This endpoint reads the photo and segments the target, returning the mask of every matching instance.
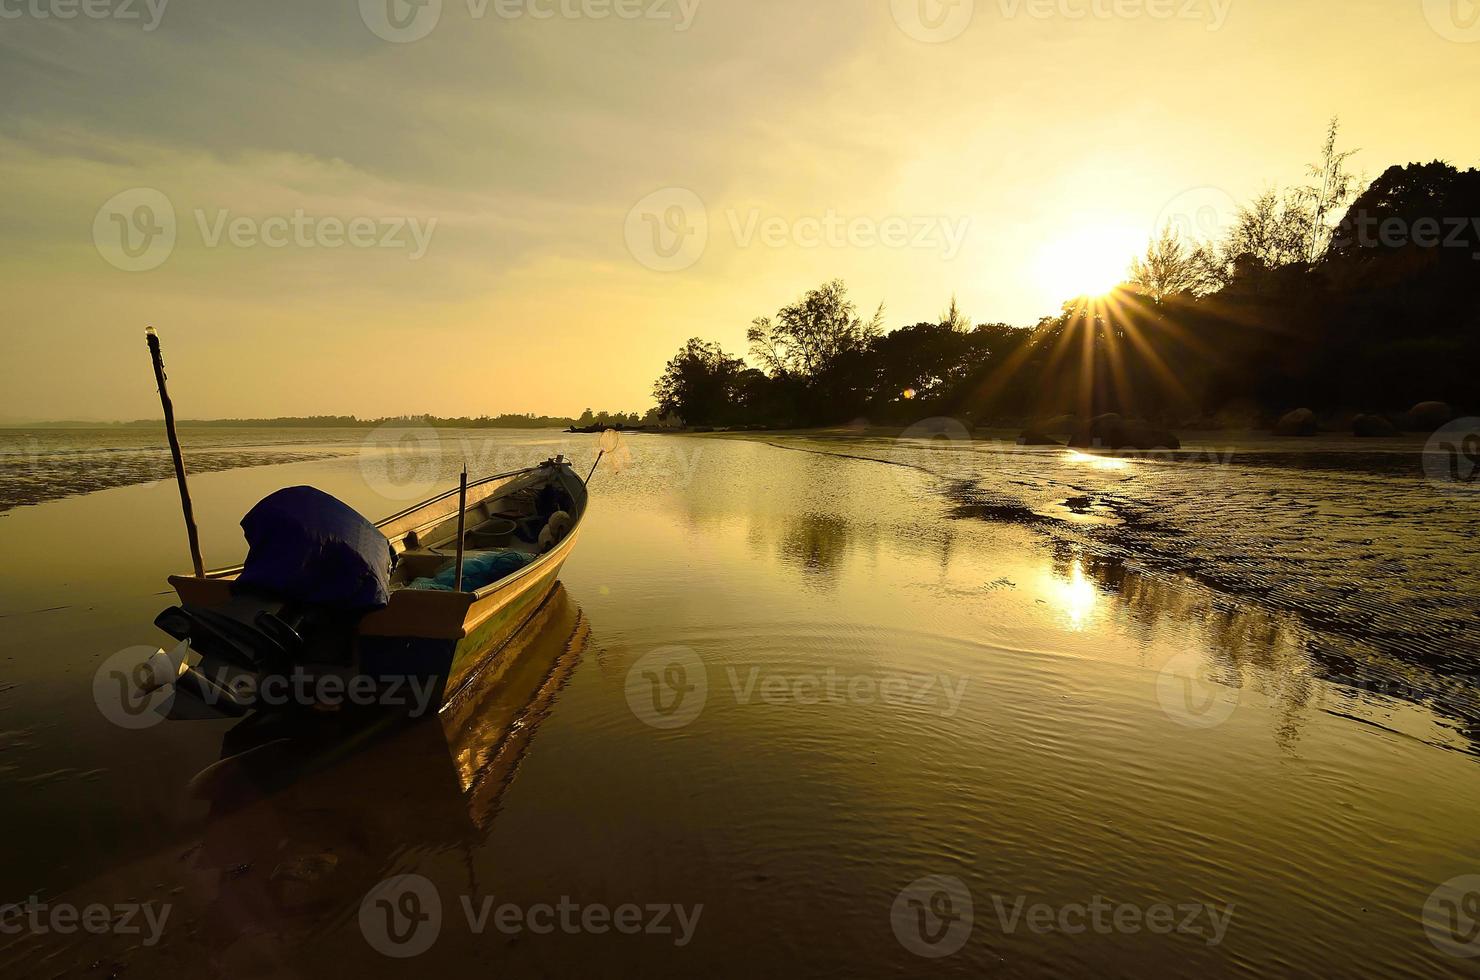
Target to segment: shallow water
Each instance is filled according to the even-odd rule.
[[[8,831],[0,897],[77,904],[151,901],[171,909],[156,944],[129,933],[0,936],[0,969],[13,976],[125,968],[132,976],[363,973],[673,975],[1292,974],[1459,975],[1469,969],[1464,893],[1435,890],[1480,868],[1473,694],[1473,631],[1449,627],[1477,603],[1472,501],[1426,496],[1411,443],[1354,453],[1354,443],[1235,444],[1228,463],[1201,449],[1143,461],[995,445],[775,436],[762,440],[636,435],[597,474],[583,535],[550,603],[477,688],[440,718],[349,750],[271,752],[186,785],[233,746],[223,722],[174,723],[128,732],[108,722],[92,695],[93,670],[116,649],[163,639],[151,625],[167,573],[187,565],[172,481],[125,486],[16,509],[0,519],[13,549],[0,593],[0,769]],[[481,474],[562,452],[590,461],[594,436],[416,430],[341,443],[309,434],[283,451],[346,454],[191,476],[208,565],[240,559],[239,515],[273,488],[311,482],[378,517],[445,485],[466,460]],[[409,960],[377,951],[376,884],[399,874],[424,875],[442,905],[428,948]],[[645,931],[630,935],[581,921],[542,934],[536,908],[565,899],[585,912],[638,906]],[[652,920],[657,905],[685,907],[690,930]],[[1453,941],[1441,951],[1446,900],[1459,897]],[[467,918],[489,896],[515,918]],[[1171,931],[1148,928],[1156,906],[1173,908]]]

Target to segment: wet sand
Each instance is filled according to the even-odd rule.
[[[1243,602],[1296,615],[1316,636],[1312,654],[1322,675],[1345,685],[1401,699],[1417,699],[1454,720],[1455,737],[1448,743],[1473,753],[1480,742],[1480,618],[1480,559],[1468,543],[1480,519],[1480,490],[1432,481],[1422,465],[1423,438],[1377,440],[1344,438],[1282,439],[1250,434],[1201,434],[1178,451],[1120,454],[1013,445],[1010,433],[964,442],[905,443],[870,433],[854,435],[831,431],[770,440],[776,446],[838,452],[920,467],[940,480],[957,503],[953,516],[1032,526],[1057,544],[1082,549],[1107,569],[1121,566],[1190,577]]]
[[[114,427],[105,429],[54,429],[0,430],[0,515],[14,508],[80,494],[173,478],[173,465],[162,430]],[[319,438],[345,443],[337,449],[301,450],[302,436],[280,430],[185,429],[181,434],[191,472],[208,473],[237,468],[323,459],[353,451],[352,446],[365,438],[361,432],[314,431]]]

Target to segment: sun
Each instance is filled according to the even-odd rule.
[[[1102,296],[1125,280],[1132,257],[1145,247],[1147,234],[1126,227],[1114,226],[1100,226],[1079,229],[1047,243],[1039,250],[1036,269],[1038,282],[1055,303],[1083,296]]]

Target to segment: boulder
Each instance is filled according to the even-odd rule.
[[[1453,418],[1453,412],[1447,403],[1436,401],[1425,401],[1415,405],[1405,414],[1405,427],[1413,431],[1428,433],[1434,431],[1448,422]]]
[[[1169,430],[1155,427],[1142,423],[1133,423],[1128,433],[1128,444],[1140,450],[1152,450],[1161,449],[1176,450],[1181,448],[1181,443],[1179,438]]]
[[[1298,408],[1281,417],[1274,427],[1275,434],[1282,436],[1314,436],[1317,431],[1317,424],[1315,415],[1309,408]]]
[[[1117,413],[1107,413],[1093,417],[1088,423],[1079,423],[1069,442],[1070,447],[1081,448],[1114,448],[1115,444],[1123,440],[1125,424],[1123,417]]]
[[[1352,426],[1353,435],[1359,437],[1390,437],[1398,434],[1397,428],[1385,417],[1373,414],[1359,414],[1353,419]]]
[[[1016,440],[1017,445],[1038,446],[1063,446],[1062,442],[1042,432],[1030,428],[1023,431]]]
[[[1068,414],[1062,414],[1051,417],[1035,427],[1037,431],[1052,435],[1070,436],[1076,432],[1079,426],[1079,420],[1076,415]]]
[[[1069,446],[1079,448],[1103,448],[1115,450],[1130,448],[1141,450],[1166,449],[1180,449],[1180,441],[1172,432],[1150,426],[1144,422],[1125,419],[1117,413],[1107,413],[1096,417],[1086,426],[1080,428],[1070,440]]]

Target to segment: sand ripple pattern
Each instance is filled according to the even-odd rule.
[[[0,513],[19,507],[75,495],[171,478],[174,469],[161,432],[151,429],[122,427],[115,429],[0,430]],[[239,468],[331,458],[350,451],[311,445],[307,439],[283,433],[264,436],[251,431],[223,429],[204,432],[197,430],[182,434],[189,473],[207,473]],[[343,440],[343,434],[330,437]]]

